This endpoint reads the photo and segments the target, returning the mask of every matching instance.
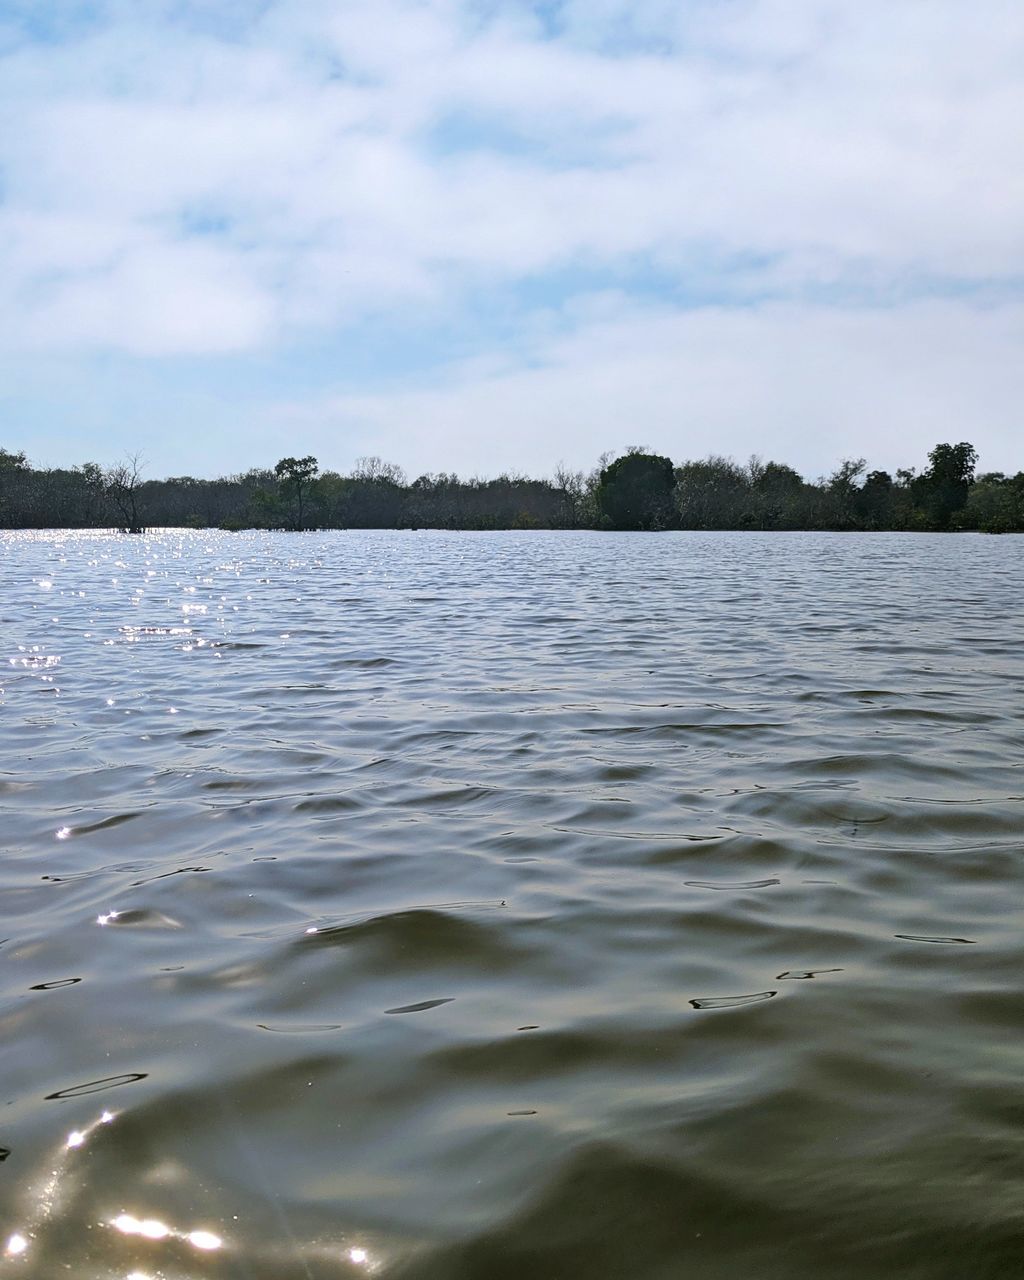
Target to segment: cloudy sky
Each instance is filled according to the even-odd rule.
[[[220,475],[307,451],[339,471],[371,453],[420,471],[549,473],[558,461],[588,468],[601,452],[640,442],[676,458],[759,452],[815,476],[854,454],[877,466],[920,465],[934,442],[973,440],[986,470],[1024,468],[1024,6],[1014,0],[338,0],[0,0],[0,443],[43,463],[107,462],[142,447],[150,474]]]

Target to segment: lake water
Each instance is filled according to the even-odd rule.
[[[355,532],[296,535],[159,531],[143,538],[91,533],[4,534],[0,540],[2,847],[0,862],[0,1271],[28,1278],[304,1280],[370,1275],[405,1280],[968,1280],[1024,1275],[1024,607],[1024,542],[978,536]]]

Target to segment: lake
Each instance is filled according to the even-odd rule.
[[[5,1273],[31,1278],[306,1280],[366,1276],[420,1280],[865,1280],[1005,1280],[1024,1271],[1024,751],[1024,542],[963,535],[336,532],[299,535],[158,530],[140,538],[84,531],[0,534],[2,857],[0,861],[0,1221]]]

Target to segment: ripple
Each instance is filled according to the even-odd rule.
[[[344,948],[362,954],[369,965],[391,965],[394,970],[442,965],[447,963],[470,964],[507,965],[515,962],[516,949],[506,938],[498,936],[479,923],[452,913],[450,909],[417,908],[389,913],[345,924],[311,927],[297,944],[309,948]]]
[[[387,1015],[416,1013],[433,1009],[452,1002],[455,997],[442,997],[397,1007],[384,1010]]]
[[[2,739],[4,1170],[0,1210],[25,1280],[203,1274],[277,1280],[340,1276],[733,1280],[864,1280],[865,1276],[1002,1280],[1019,1269],[1021,891],[1024,569],[1017,542],[948,535],[397,533],[355,530],[304,534],[162,530],[137,540],[83,531],[0,533],[6,656]],[[86,1141],[104,1090],[125,1108]],[[39,580],[60,583],[60,610],[46,609]],[[196,1251],[195,1231],[222,1244]]]
[[[975,940],[960,937],[901,934],[895,934],[894,937],[904,940],[928,943],[950,945],[960,944],[967,945],[975,945]]]
[[[127,928],[154,929],[179,929],[183,927],[181,922],[155,909],[143,908],[133,908],[112,911],[99,915],[98,921],[101,925],[123,929]]]
[[[730,1008],[762,1002],[774,997],[778,994],[774,989],[751,994],[721,997],[708,997],[692,998],[689,1002],[693,1008],[700,1010]]]
[[[116,1075],[76,1085],[45,1095],[45,1100],[69,1099],[103,1091],[138,1082],[147,1078],[148,1074],[135,1072]]]
[[[782,883],[777,877],[761,880],[732,882],[688,881],[684,882],[688,887],[692,887],[723,891],[732,890],[742,890],[764,888]]]
[[[824,968],[815,970],[804,970],[784,971],[776,976],[776,980],[784,980],[788,979],[797,980],[804,980],[813,979],[822,974],[843,972],[843,968]]]
[[[108,817],[89,824],[67,828],[61,828],[61,832],[66,832],[72,836],[79,836],[102,832],[138,818],[143,815],[140,811],[112,815]]]
[[[296,1034],[303,1035],[344,1030],[345,1024],[340,1023],[311,1023],[303,1024],[299,1023],[288,1026],[274,1026],[258,1022],[257,1026],[262,1030],[282,1034]]]

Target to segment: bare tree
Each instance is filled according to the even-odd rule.
[[[133,534],[143,533],[139,510],[139,496],[138,491],[142,481],[142,473],[145,463],[142,453],[127,454],[120,463],[109,468],[103,473],[105,493],[120,518],[122,531]]]
[[[353,479],[374,483],[384,483],[403,487],[407,484],[405,472],[398,464],[386,461],[375,455],[359,457],[352,472]]]
[[[583,471],[572,471],[561,460],[554,470],[554,486],[561,496],[564,519],[567,527],[575,529],[580,525],[586,489],[586,480]]]

